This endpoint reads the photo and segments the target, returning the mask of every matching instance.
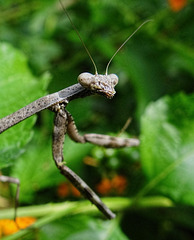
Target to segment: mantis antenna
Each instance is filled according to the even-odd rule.
[[[144,21],[132,34],[123,42],[123,43],[117,50],[113,55],[109,61],[106,67],[105,75],[108,75],[108,69],[110,64],[115,56],[121,49],[129,40],[130,39],[131,39],[134,34],[145,24],[151,21],[154,21],[151,19],[149,20]]]
[[[97,67],[94,61],[94,60],[91,55],[82,38],[78,30],[72,21],[66,9],[63,5],[61,0],[59,0],[60,3],[62,7],[72,26],[76,32],[81,42],[87,53],[93,64],[95,71],[95,75],[98,75]],[[117,50],[113,55],[109,61],[106,67],[105,74],[106,75],[108,75],[108,70],[109,66],[113,59],[116,55],[121,49],[138,30],[145,24],[153,20],[146,20],[129,36]]]
[[[59,0],[60,4],[61,4],[62,8],[64,11],[70,22],[72,26],[76,32],[82,44],[86,51],[94,66],[95,71],[95,75],[98,75],[97,68],[95,63],[91,55],[84,42],[78,30],[72,21],[66,9],[63,5],[61,1],[62,0]]]

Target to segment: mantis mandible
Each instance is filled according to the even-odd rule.
[[[122,138],[99,134],[93,134],[95,133],[81,135],[79,134],[73,118],[71,114],[65,109],[68,103],[75,99],[82,98],[95,94],[104,96],[110,99],[115,95],[115,87],[118,82],[118,77],[114,74],[108,74],[108,68],[113,58],[126,43],[142,26],[150,20],[146,21],[142,24],[128,37],[111,58],[107,65],[105,75],[98,74],[96,66],[78,31],[72,22],[65,8],[62,6],[65,12],[81,41],[95,68],[95,74],[87,73],[81,73],[78,77],[78,83],[52,94],[42,97],[13,113],[0,119],[0,134],[11,127],[31,116],[45,109],[49,109],[55,113],[53,135],[52,152],[55,163],[61,174],[65,176],[82,194],[82,195],[88,199],[109,219],[115,218],[115,214],[105,205],[95,193],[78,175],[65,165],[63,157],[63,146],[66,132],[74,142],[85,143],[87,142],[105,147],[113,148],[130,147],[139,145],[139,139],[130,138]],[[17,184],[18,188],[16,196],[16,203],[19,193],[19,181],[14,178],[4,176],[0,176],[0,181],[6,181]],[[15,215],[16,217],[16,210]]]

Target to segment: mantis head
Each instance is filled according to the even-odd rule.
[[[107,97],[108,98],[112,98],[116,92],[114,88],[118,82],[118,76],[115,74],[110,74],[106,75],[96,74],[94,75],[90,73],[84,72],[86,73],[81,73],[78,77],[78,82],[85,88],[95,92],[103,95]]]

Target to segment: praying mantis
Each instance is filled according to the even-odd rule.
[[[61,174],[65,176],[82,194],[85,197],[89,200],[109,219],[113,219],[116,215],[107,207],[90,187],[74,172],[65,164],[63,156],[63,147],[66,133],[74,141],[80,143],[84,143],[88,142],[97,145],[110,148],[117,148],[138,146],[140,142],[138,139],[132,138],[123,138],[106,135],[92,133],[88,134],[80,135],[75,124],[73,117],[66,109],[67,105],[72,101],[76,99],[88,97],[92,95],[99,95],[111,99],[115,94],[115,87],[119,80],[117,75],[113,74],[108,74],[108,68],[112,60],[118,52],[139,29],[146,23],[150,21],[149,19],[139,26],[124,42],[114,54],[106,66],[106,70],[104,75],[98,74],[96,65],[84,43],[77,29],[72,22],[65,8],[62,6],[73,27],[77,33],[83,45],[95,68],[95,74],[87,73],[88,72],[82,73],[78,76],[78,83],[59,91],[40,98],[11,114],[0,119],[0,134],[29,117],[45,109],[48,109],[55,113],[54,123],[52,149],[52,153],[55,164]],[[13,183],[17,184],[16,204],[18,201],[19,193],[19,180],[14,178],[4,176],[0,176],[0,181]],[[16,217],[16,210],[15,215]]]

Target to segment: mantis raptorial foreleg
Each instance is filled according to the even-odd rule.
[[[118,148],[127,147],[138,146],[140,142],[139,141],[138,139],[130,138],[125,138],[109,136],[110,135],[98,134],[92,133],[88,134],[84,134],[83,136],[79,134],[76,126],[72,116],[68,111],[66,111],[68,123],[67,126],[67,132],[71,139],[77,142],[84,143],[88,142],[97,145],[102,146],[108,148]]]
[[[72,115],[66,110],[64,106],[59,105],[52,109],[56,114],[54,122],[53,141],[53,157],[56,165],[60,171],[62,175],[68,178],[75,187],[87,198],[94,204],[95,204],[100,211],[104,213],[107,218],[111,219],[115,217],[115,215],[100,199],[88,185],[76,174],[72,170],[67,167],[63,161],[63,145],[66,131],[70,137],[70,138],[77,142],[84,143],[89,142],[100,146],[116,148],[121,147],[137,146],[139,144],[139,140],[135,139],[127,139],[116,137],[112,137],[107,135],[95,134],[90,134],[80,135],[74,122]]]
[[[14,200],[15,204],[14,219],[15,221],[17,214],[17,210],[19,199],[20,183],[19,179],[15,178],[2,175],[0,177],[0,181],[3,182],[13,183],[17,185],[16,193],[15,198],[15,202]]]
[[[67,126],[67,115],[65,110],[61,108],[60,107],[58,103],[57,107],[59,107],[58,109],[54,108],[53,111],[56,111],[56,113],[54,121],[53,137],[52,148],[53,157],[57,167],[63,162],[63,146],[66,132]]]
[[[61,174],[65,176],[80,192],[94,204],[95,204],[100,211],[104,213],[104,214],[107,218],[111,219],[115,217],[115,215],[100,199],[94,192],[79,176],[66,166],[64,162],[63,161],[63,145],[67,127],[68,126],[68,122],[67,111],[64,109],[60,109],[56,114],[54,122],[53,141],[53,157],[56,165],[59,170],[60,170]]]

